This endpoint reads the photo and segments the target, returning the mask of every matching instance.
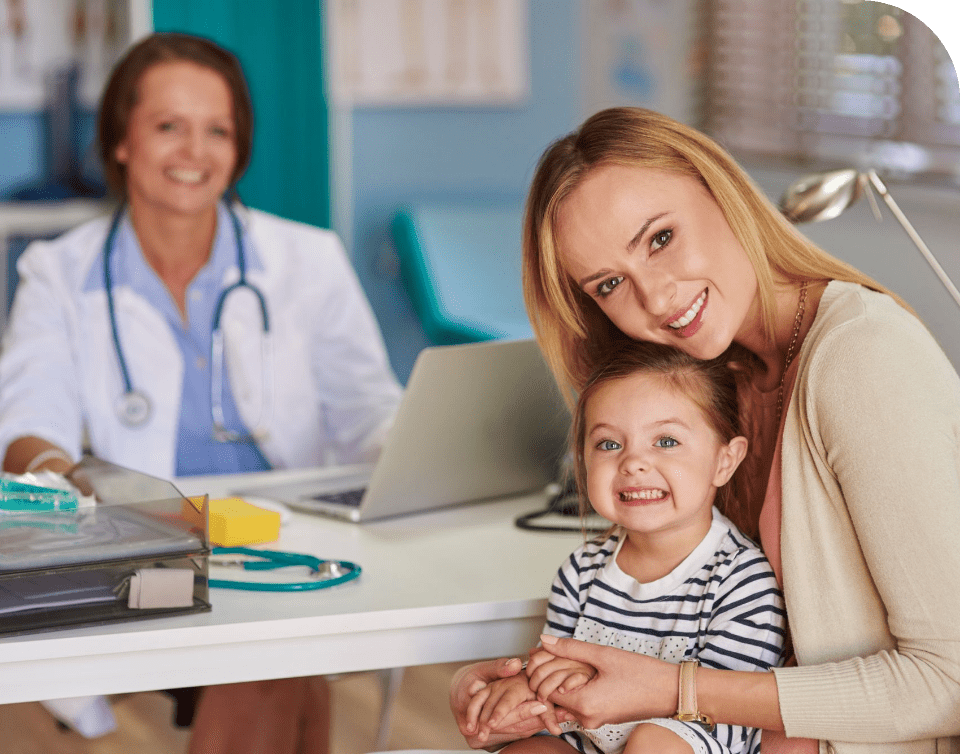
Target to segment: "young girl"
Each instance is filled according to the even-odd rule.
[[[628,650],[679,664],[694,661],[682,672],[694,674],[697,662],[709,667],[762,671],[780,663],[785,641],[785,610],[775,577],[763,554],[720,512],[728,503],[730,487],[725,487],[745,455],[748,441],[739,434],[735,376],[721,361],[699,361],[671,347],[639,342],[621,348],[597,369],[581,393],[572,428],[582,509],[593,509],[616,525],[605,535],[582,546],[562,566],[551,589],[544,643],[555,637],[569,637]],[[535,737],[509,744],[507,754],[594,752],[750,752],[759,751],[759,729],[713,724],[694,708],[680,719],[665,717],[586,730],[576,723],[565,723],[559,738]],[[596,671],[588,666],[535,650],[523,674],[493,682],[478,694],[481,724],[492,728],[520,703],[574,690],[588,681]]]

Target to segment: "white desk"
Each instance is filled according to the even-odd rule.
[[[344,523],[298,513],[282,530],[277,548],[358,562],[364,571],[358,580],[333,588],[305,593],[269,593],[211,589],[211,613],[137,621],[0,639],[0,703],[365,670],[477,659],[523,652],[534,644],[543,623],[547,592],[558,565],[583,540],[580,534],[529,533],[512,526],[514,516],[543,506],[544,495],[530,496],[363,524]],[[250,487],[264,480],[265,474],[243,476],[182,479],[177,484],[184,494],[208,493],[217,498],[240,486]],[[318,471],[276,472],[281,479],[292,481],[323,473]],[[234,578],[241,572],[216,569],[216,574]]]

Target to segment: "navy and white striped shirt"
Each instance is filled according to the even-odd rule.
[[[545,633],[620,648],[675,663],[685,659],[698,659],[704,667],[759,671],[781,664],[787,630],[783,599],[771,567],[757,546],[740,532],[735,525],[715,509],[710,530],[694,551],[669,574],[651,583],[641,583],[617,567],[616,556],[622,543],[620,530],[602,541],[591,541],[573,553],[560,568],[550,594]],[[711,735],[700,726],[667,719],[647,720],[675,731],[698,752],[726,752],[744,754],[759,750],[759,730],[719,724]],[[563,737],[583,752],[620,752],[636,723],[606,726],[596,731],[585,731],[574,723]]]

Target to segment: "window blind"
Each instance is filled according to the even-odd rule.
[[[955,68],[941,42],[923,23],[897,7],[864,0],[709,0],[707,23],[708,58],[705,117],[707,130],[733,151],[883,168],[896,173],[946,173],[960,178],[960,89]]]

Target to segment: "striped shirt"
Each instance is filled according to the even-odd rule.
[[[781,663],[787,626],[783,599],[772,570],[760,549],[714,508],[711,529],[694,551],[669,574],[651,583],[640,583],[617,567],[616,556],[622,543],[621,529],[602,541],[593,540],[574,552],[560,568],[550,594],[545,633],[620,648],[674,663],[697,658],[704,667],[740,670],[763,671]],[[719,724],[711,735],[696,724],[666,719],[646,720],[671,729],[691,744],[695,752],[749,754],[759,751],[760,730]],[[589,732],[570,722],[563,738],[587,754],[619,752],[637,723],[610,725]]]

